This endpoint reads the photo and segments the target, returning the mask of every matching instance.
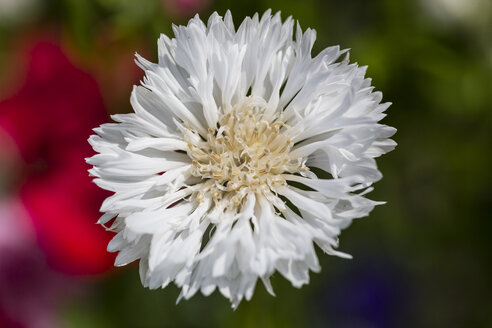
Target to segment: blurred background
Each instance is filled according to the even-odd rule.
[[[492,2],[488,0],[344,0],[251,0],[246,2],[227,0],[0,0],[0,327],[310,327],[372,328],[377,327],[492,327],[492,208],[491,204],[492,94]],[[236,25],[246,16],[271,8],[299,20],[303,28],[311,27],[318,31],[315,53],[332,44],[351,49],[351,60],[369,66],[367,74],[392,105],[384,122],[397,128],[397,150],[377,160],[384,177],[370,197],[388,203],[375,209],[369,217],[357,221],[341,235],[341,250],[355,256],[351,261],[319,254],[323,272],[311,275],[311,283],[298,291],[278,274],[272,280],[277,297],[270,297],[259,283],[253,299],[232,312],[228,301],[216,293],[207,298],[200,295],[175,305],[179,292],[175,286],[153,292],[141,286],[136,265],[113,269],[114,255],[104,252],[111,235],[95,224],[99,216],[98,207],[107,194],[91,184],[83,158],[93,154],[86,141],[93,128],[109,120],[109,114],[132,111],[128,100],[132,88],[143,76],[133,61],[135,51],[154,62],[157,57],[156,41],[160,33],[171,34],[171,24],[185,24],[197,11],[205,20],[214,10],[222,14],[231,9]]]

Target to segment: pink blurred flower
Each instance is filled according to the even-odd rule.
[[[163,6],[171,15],[176,16],[180,16],[187,17],[193,15],[198,12],[199,12],[207,7],[210,1],[211,0],[162,0]]]
[[[55,315],[61,294],[66,295],[68,284],[67,278],[49,268],[46,263],[44,257],[35,240],[35,233],[28,214],[18,200],[11,200],[0,203],[0,327],[52,328],[56,325]]]
[[[107,114],[96,82],[90,75],[73,65],[57,45],[47,42],[38,42],[30,53],[30,61],[24,85],[14,95],[0,102],[0,129],[4,131],[3,135],[8,135],[21,157],[23,183],[18,187],[18,193],[32,221],[38,242],[45,253],[50,266],[62,272],[73,274],[91,274],[103,272],[112,267],[114,257],[105,251],[107,243],[112,235],[102,230],[94,224],[99,216],[98,207],[107,195],[91,183],[87,175],[88,166],[84,164],[84,158],[91,155],[91,150],[86,141],[93,127],[105,121]]]

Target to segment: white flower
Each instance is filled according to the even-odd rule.
[[[131,101],[135,113],[112,116],[117,123],[102,125],[89,140],[98,154],[87,160],[95,167],[90,171],[99,187],[116,193],[104,202],[100,210],[106,212],[98,222],[104,224],[115,218],[110,229],[118,233],[107,247],[109,251],[119,251],[115,265],[120,266],[139,259],[142,283],[151,288],[166,287],[171,281],[182,288],[180,297],[189,298],[199,291],[208,296],[217,288],[236,307],[243,298],[251,299],[258,277],[262,280],[268,291],[273,294],[269,278],[277,270],[297,288],[309,282],[309,270],[320,271],[314,243],[328,254],[350,257],[336,250],[340,230],[348,226],[354,218],[364,217],[379,203],[363,198],[372,182],[381,178],[374,158],[395,148],[395,142],[389,139],[396,129],[378,123],[389,104],[380,104],[382,95],[370,86],[371,80],[364,78],[366,69],[348,62],[348,53],[336,46],[327,48],[312,59],[311,49],[315,40],[315,31],[308,29],[303,34],[298,24],[293,42],[294,21],[289,17],[283,24],[279,14],[272,16],[268,10],[262,17],[246,18],[236,31],[229,12],[222,18],[215,12],[206,25],[196,16],[185,26],[174,26],[175,39],[161,35],[158,44],[158,63],[154,64],[137,55],[139,65],[146,73],[142,85],[133,89]]]

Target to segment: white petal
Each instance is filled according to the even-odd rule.
[[[294,188],[288,187],[277,188],[277,192],[289,199],[293,204],[299,208],[314,214],[315,215],[320,218],[327,217],[331,217],[331,211],[329,207],[322,203],[304,196],[298,192],[294,191]]]
[[[274,294],[270,279],[277,271],[297,288],[309,282],[309,271],[320,271],[315,245],[330,255],[351,257],[338,251],[338,234],[356,218],[367,216],[378,203],[365,198],[372,189],[371,184],[381,178],[375,158],[393,149],[397,143],[389,139],[397,130],[379,123],[390,103],[381,103],[383,94],[374,91],[363,67],[349,63],[348,52],[336,46],[325,49],[313,58],[311,54],[317,33],[309,28],[303,33],[298,23],[293,41],[294,20],[290,17],[285,20],[268,10],[261,17],[257,14],[244,20],[236,31],[229,11],[222,17],[214,12],[205,25],[197,15],[185,26],[173,26],[174,38],[161,35],[158,41],[158,63],[153,63],[136,54],[136,63],[146,73],[140,86],[134,87],[130,100],[134,113],[112,115],[114,123],[102,124],[88,140],[97,154],[85,160],[93,166],[89,172],[98,186],[114,193],[103,202],[100,210],[105,213],[97,222],[117,234],[108,245],[108,251],[119,252],[114,265],[124,265],[140,258],[141,283],[152,290],[174,283],[182,289],[177,301],[190,298],[200,290],[206,296],[216,290],[229,299],[235,309],[243,299],[251,300],[258,279],[262,280],[268,292]],[[318,169],[332,175],[333,179],[322,179]]]

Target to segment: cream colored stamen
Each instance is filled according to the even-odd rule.
[[[196,196],[199,201],[206,195],[212,197],[215,202],[225,199],[230,200],[231,205],[238,206],[249,191],[262,193],[274,186],[285,184],[285,180],[282,176],[283,173],[294,173],[307,169],[303,162],[290,160],[288,155],[293,145],[287,126],[281,121],[276,119],[268,120],[264,118],[263,109],[255,106],[245,106],[237,107],[221,117],[217,129],[209,129],[205,142],[201,142],[197,145],[192,143],[189,136],[185,136],[188,146],[188,154],[192,160],[193,166],[192,175],[208,180],[204,185],[203,190]],[[190,133],[197,135],[197,132],[187,127]]]

